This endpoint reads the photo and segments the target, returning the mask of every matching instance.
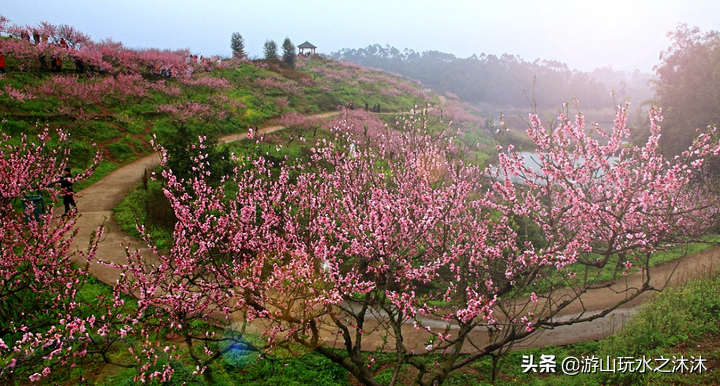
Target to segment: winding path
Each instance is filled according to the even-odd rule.
[[[119,224],[114,219],[113,210],[132,188],[140,182],[146,169],[152,169],[160,163],[159,154],[153,154],[135,161],[112,172],[99,181],[76,194],[78,209],[82,214],[77,220],[78,235],[75,240],[78,248],[85,248],[91,233],[104,223],[106,230],[104,237],[98,246],[97,257],[103,261],[123,264],[127,262],[124,246],[132,250],[138,250],[148,258],[153,257],[146,244],[123,231]],[[119,276],[119,271],[110,267],[93,262],[90,267],[90,273],[105,283],[114,286]],[[221,143],[232,142],[248,138],[246,133],[228,135],[220,138]],[[257,131],[262,134],[268,134],[285,128],[278,125],[263,128]],[[331,112],[314,116],[321,119],[333,116],[340,113]]]
[[[77,204],[82,214],[77,221],[79,232],[76,239],[78,248],[83,248],[82,242],[87,243],[90,233],[104,223],[107,233],[99,244],[97,255],[99,259],[122,264],[126,262],[125,247],[138,250],[150,260],[152,255],[146,245],[124,232],[113,217],[112,210],[141,179],[144,171],[159,164],[159,157],[155,154],[138,160],[114,171],[98,182],[78,193]],[[634,313],[636,308],[651,292],[647,292],[620,309],[596,321],[548,330],[532,335],[530,339],[520,343],[514,347],[543,347],[547,345],[561,345],[602,338],[615,332]],[[675,285],[690,279],[706,276],[720,268],[720,247],[715,247],[651,268],[652,287],[661,288],[666,284]],[[628,276],[614,288],[594,290],[583,296],[585,314],[605,309],[625,296],[615,291],[626,286],[640,287],[641,280],[639,273]],[[409,349],[420,350],[424,349],[429,333],[420,332],[409,325],[404,327],[405,343]],[[93,262],[90,267],[90,273],[109,285],[114,285],[119,277],[118,270]],[[573,304],[564,311],[562,318],[570,318],[584,311],[580,304]],[[369,334],[364,342],[370,350],[383,344],[381,337]],[[470,340],[480,344],[487,341],[487,334],[483,331],[475,331]],[[234,134],[221,138],[222,143],[244,139],[246,134]],[[427,325],[436,327],[438,331],[446,326],[444,322],[426,320]],[[265,133],[281,130],[282,126],[271,126],[258,131]],[[369,331],[379,320],[373,317],[364,328]],[[327,331],[328,340],[336,336],[334,331]],[[316,116],[322,118],[338,113],[329,113]],[[472,347],[465,345],[462,351],[469,351]]]

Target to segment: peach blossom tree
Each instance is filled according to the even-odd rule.
[[[378,385],[375,370],[376,352],[392,352],[390,384],[397,384],[404,367],[411,366],[417,385],[441,384],[453,372],[487,355],[496,355],[545,328],[592,321],[653,288],[649,276],[650,253],[695,239],[714,223],[718,211],[716,196],[699,185],[704,157],[720,152],[712,133],[701,134],[683,157],[667,161],[658,152],[660,112],[650,110],[652,133],[644,147],[627,147],[623,142],[629,135],[626,106],[620,106],[613,129],[608,133],[595,126],[587,127],[582,113],[571,119],[567,109],[550,129],[534,114],[530,114],[528,134],[536,144],[536,167],[531,167],[511,147],[499,149],[498,165],[482,169],[454,158],[452,137],[427,131],[421,114],[402,120],[398,135],[379,135],[373,143],[356,142],[358,129],[339,121],[333,139],[316,142],[309,160],[273,165],[264,157],[236,159],[240,166],[220,184],[208,184],[210,166],[202,151],[192,159],[198,173],[184,180],[165,170],[166,192],[177,217],[174,246],[167,254],[156,251],[152,261],[129,251],[125,272],[116,288],[117,294],[134,293],[140,305],[132,320],[152,319],[154,328],[128,323],[130,333],[149,339],[153,333],[181,336],[199,373],[212,380],[209,365],[233,347],[228,341],[248,343],[236,334],[217,334],[195,326],[213,324],[235,331],[258,330],[253,350],[306,347],[328,357],[365,385]],[[641,285],[622,288],[620,298],[602,311],[584,307],[583,298],[599,284],[592,274],[576,275],[583,269],[599,269],[615,264],[619,278],[640,266]],[[139,356],[143,381],[171,376],[170,367],[152,367],[153,355]],[[558,318],[578,304],[582,310],[578,317]],[[165,356],[179,355],[175,347],[165,347]]]
[[[86,355],[92,344],[89,334],[100,324],[101,314],[88,313],[79,295],[88,276],[88,264],[94,259],[98,240],[104,232],[102,228],[97,229],[87,244],[74,242],[77,236],[76,214],[56,218],[52,203],[61,194],[67,194],[55,185],[67,163],[68,151],[66,134],[45,128],[36,136],[22,135],[17,139],[0,132],[0,276],[0,382],[27,379],[37,381],[48,375],[56,367],[72,363],[78,358]],[[20,202],[42,190],[49,200],[42,214],[34,212],[41,207],[38,200],[26,201],[24,210],[20,209]],[[100,160],[99,152],[91,168],[73,177],[73,181],[79,181],[88,177]]]

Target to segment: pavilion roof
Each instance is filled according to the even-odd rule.
[[[317,48],[317,47],[307,41],[298,46],[298,48],[305,48],[312,49]]]

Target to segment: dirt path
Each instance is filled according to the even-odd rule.
[[[146,169],[153,168],[161,162],[158,153],[137,160],[114,171],[96,183],[78,193],[76,199],[79,210],[83,215],[78,218],[77,226],[79,230],[76,243],[78,248],[87,248],[86,244],[92,232],[104,223],[106,230],[105,236],[98,246],[97,258],[104,261],[122,264],[126,264],[126,257],[125,246],[132,250],[138,250],[148,258],[153,257],[146,245],[126,233],[114,219],[112,209],[127,195],[128,191],[139,183]],[[115,269],[94,262],[90,267],[90,273],[105,283],[115,285],[120,272]],[[221,143],[232,142],[248,138],[246,133],[228,135],[220,138]],[[259,130],[263,135],[283,129],[283,126],[270,126]],[[333,116],[340,113],[331,112],[314,116],[321,119]]]
[[[132,250],[138,250],[149,259],[154,258],[146,246],[123,231],[113,217],[112,210],[125,196],[130,189],[140,182],[145,169],[159,164],[159,157],[155,154],[136,161],[114,171],[100,181],[78,193],[77,203],[82,215],[77,222],[79,233],[76,239],[78,248],[83,248],[82,241],[87,241],[91,232],[104,223],[107,228],[106,235],[99,245],[97,258],[121,264],[126,262],[125,246]],[[547,345],[562,345],[582,341],[599,339],[615,332],[635,311],[635,307],[653,292],[649,292],[607,316],[593,322],[554,329],[533,335],[532,339],[521,343],[518,347],[543,347]],[[652,287],[661,288],[667,283],[671,285],[681,283],[687,280],[704,276],[720,268],[720,247],[714,247],[656,267],[651,269]],[[602,310],[615,303],[623,296],[616,291],[627,286],[639,286],[641,278],[639,274],[632,274],[612,288],[591,291],[584,296],[585,315],[594,311]],[[420,350],[424,349],[429,334],[415,330],[411,325],[404,327],[405,342],[411,349]],[[89,272],[107,284],[114,285],[119,277],[119,271],[93,262]],[[382,337],[370,335],[364,339],[369,349],[382,345]],[[562,318],[571,318],[583,310],[578,303],[568,307]],[[471,340],[479,344],[487,341],[487,334],[483,331],[476,331]],[[246,138],[246,134],[234,134],[222,138],[221,142],[230,142]],[[281,130],[282,126],[272,126],[260,130],[261,134]],[[379,321],[375,319],[368,322],[364,329],[369,331]],[[336,331],[327,331],[328,339],[336,337]],[[445,323],[436,323],[437,328],[443,328]],[[337,113],[319,115],[318,117],[327,117]],[[462,351],[470,350],[470,345],[466,345]],[[434,321],[426,320],[429,326]]]

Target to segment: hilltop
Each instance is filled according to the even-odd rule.
[[[109,171],[152,151],[151,141],[155,136],[163,145],[179,136],[204,136],[215,138],[223,134],[237,133],[286,120],[294,114],[305,115],[333,111],[343,108],[361,110],[379,108],[378,115],[388,122],[413,108],[434,105],[466,135],[463,142],[469,145],[482,144],[485,151],[492,148],[490,121],[477,111],[452,98],[440,107],[440,98],[418,82],[406,79],[398,75],[320,56],[297,57],[295,69],[280,61],[238,59],[202,58],[188,52],[156,49],[134,50],[112,41],[96,42],[70,27],[43,24],[38,36],[31,38],[29,32],[6,30],[11,36],[0,39],[0,51],[5,53],[7,74],[0,76],[0,116],[3,121],[3,131],[11,135],[22,133],[33,134],[46,125],[71,133],[72,141],[70,165],[74,168],[87,167],[97,149],[102,152],[104,160],[99,169],[99,177]],[[487,160],[487,153],[475,158]]]

